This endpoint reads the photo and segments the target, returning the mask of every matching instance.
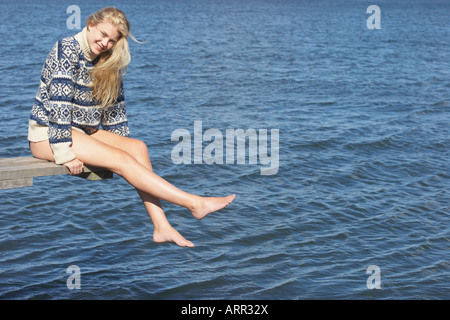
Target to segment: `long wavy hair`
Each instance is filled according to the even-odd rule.
[[[119,35],[119,40],[115,43],[114,47],[110,50],[101,54],[98,61],[93,68],[91,72],[91,80],[92,98],[103,107],[109,106],[117,101],[122,80],[122,76],[126,73],[128,64],[130,63],[131,59],[128,43],[128,36],[136,41],[130,32],[130,24],[124,13],[119,9],[112,7],[106,7],[89,16],[86,21],[87,29],[91,23],[95,26],[103,22],[109,22],[117,28]]]

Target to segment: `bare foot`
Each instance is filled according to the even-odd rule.
[[[168,226],[154,231],[153,238],[154,242],[160,243],[165,242],[172,242],[176,244],[181,247],[194,247],[194,244],[190,241],[186,240],[179,232],[172,227]]]
[[[235,199],[236,195],[234,194],[229,196],[223,197],[200,197],[197,203],[191,211],[194,217],[199,220],[204,218],[208,214],[222,209],[227,206]]]

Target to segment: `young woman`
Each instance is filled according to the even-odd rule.
[[[122,78],[130,61],[128,37],[134,39],[130,32],[130,25],[124,13],[118,9],[109,7],[100,10],[88,17],[86,27],[75,36],[62,39],[54,45],[47,58],[42,70],[40,85],[31,112],[28,137],[32,154],[36,157],[67,166],[73,175],[81,173],[85,164],[105,168],[121,176],[135,187],[154,225],[153,241],[158,242],[173,242],[182,247],[194,247],[193,243],[187,240],[170,225],[163,211],[160,199],[188,208],[196,219],[202,219],[209,213],[222,209],[234,200],[235,194],[224,197],[201,197],[187,193],[177,188],[153,172],[147,148],[144,142],[130,138],[125,108]]]

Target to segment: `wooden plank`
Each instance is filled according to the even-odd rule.
[[[33,185],[33,178],[22,178],[24,179],[5,180],[0,180],[0,190],[3,189],[8,189],[24,187],[28,187]]]
[[[46,162],[50,162],[48,161],[36,158],[31,156],[26,156],[28,157],[14,157],[4,158],[0,158],[0,166],[13,164],[16,163],[22,163],[20,164],[29,163]]]
[[[53,163],[46,161],[47,162],[21,163],[13,164],[6,166],[0,166],[0,180],[15,179],[44,176],[68,174],[69,172],[66,166],[56,165]]]
[[[12,158],[0,158],[0,189],[11,188],[25,186],[31,186],[33,177],[69,174],[69,169],[63,165],[58,165],[52,162],[31,157],[14,157]],[[105,169],[87,166],[84,166],[83,173],[76,176],[90,180],[96,180],[109,179],[113,177],[113,173]]]

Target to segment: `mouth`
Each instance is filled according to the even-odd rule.
[[[102,52],[104,49],[100,44],[96,43],[97,49],[99,52]]]

